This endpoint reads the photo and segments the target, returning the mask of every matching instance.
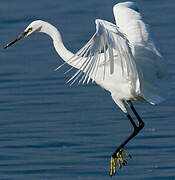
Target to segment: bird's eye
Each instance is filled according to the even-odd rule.
[[[28,32],[32,32],[32,28],[30,28],[29,27]]]

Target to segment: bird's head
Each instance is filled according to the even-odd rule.
[[[5,49],[12,45],[18,41],[24,38],[29,36],[34,33],[39,32],[41,31],[42,27],[42,22],[41,20],[37,20],[35,21],[34,21],[28,25],[28,26],[24,31],[23,33],[18,36],[4,47]]]

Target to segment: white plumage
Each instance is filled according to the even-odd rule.
[[[73,84],[76,80],[80,83],[90,82],[90,79],[111,93],[112,98],[126,115],[130,121],[134,129],[134,131],[116,150],[111,157],[111,176],[115,174],[116,163],[115,162],[115,158],[117,158],[117,162],[120,168],[122,163],[124,166],[126,163],[122,156],[122,152],[129,157],[123,148],[133,137],[135,137],[144,126],[144,123],[135,109],[130,100],[137,100],[150,103],[151,104],[157,104],[163,101],[167,95],[167,91],[163,85],[163,81],[166,75],[166,67],[162,56],[159,50],[158,50],[152,37],[149,25],[145,24],[143,19],[139,11],[136,3],[132,2],[126,2],[122,3],[118,3],[113,9],[116,25],[104,20],[96,19],[96,32],[83,48],[81,48],[78,52],[74,54],[65,48],[59,31],[52,25],[46,22],[39,20],[33,22],[25,29],[24,33],[19,36],[8,44],[5,48],[10,46],[19,40],[30,35],[35,32],[40,32],[48,34],[53,39],[53,43],[56,50],[65,63],[57,68],[58,69],[66,63],[78,69],[76,73],[67,81]],[[134,121],[126,109],[125,104],[128,104],[138,120],[138,126]]]
[[[65,63],[57,68],[58,69],[66,63],[79,70],[67,81],[73,84],[76,80],[80,83],[89,83],[90,79],[94,81],[99,85],[111,93],[112,98],[123,111],[127,112],[123,101],[130,100],[138,100],[148,102],[152,104],[157,104],[164,100],[167,96],[164,90],[164,86],[162,84],[162,80],[166,74],[165,65],[162,57],[153,40],[149,25],[145,24],[139,11],[136,3],[132,2],[123,2],[115,5],[113,9],[116,25],[107,21],[98,19],[96,21],[96,32],[84,47],[81,48],[78,52],[74,54],[67,50],[64,45],[59,31],[49,23],[39,20],[32,22],[26,29],[23,36],[18,36],[18,38],[7,45],[7,47],[22,38],[30,35],[35,32],[42,32],[48,34],[52,38],[56,50],[65,62]],[[29,32],[27,31],[33,29]]]
[[[109,75],[105,73],[107,68],[108,71],[109,69],[111,76],[114,72],[114,68],[115,64],[116,63],[120,64],[115,67],[121,66],[119,67],[122,68],[122,74],[126,79],[132,77],[136,78],[137,74],[135,63],[132,55],[130,46],[128,41],[124,34],[120,32],[118,27],[115,25],[111,23],[104,20],[101,20],[97,19],[96,22],[96,32],[86,45],[79,50],[73,57],[66,62],[67,63],[76,63],[78,66],[81,62],[81,65],[78,70],[75,74],[69,81],[72,81],[71,85],[72,84],[80,77],[80,78],[79,82],[83,82],[84,84],[87,79],[87,83],[89,82],[90,78],[94,80],[96,80],[96,75],[100,73],[102,68],[103,69],[103,73],[101,75],[102,79],[105,80],[105,77]],[[57,68],[57,69],[61,67],[62,65],[61,66]]]
[[[164,100],[166,97],[165,89],[161,82],[166,74],[165,66],[162,55],[156,47],[152,37],[151,31],[149,25],[145,24],[136,4],[132,2],[123,2],[125,3],[120,3],[114,6],[113,10],[116,22],[116,25],[106,21],[97,19],[96,22],[96,32],[86,45],[82,48],[65,63],[77,65],[79,69],[68,82],[72,80],[71,85],[78,79],[83,83],[87,80],[87,84],[89,82],[90,78],[98,84],[110,92],[114,100],[125,113],[126,111],[122,100],[136,100],[145,101],[153,104],[157,104]]]
[[[113,10],[116,22],[116,25],[103,20],[96,20],[96,32],[87,44],[74,55],[68,62],[70,64],[83,62],[76,74],[69,80],[73,83],[80,77],[79,82],[89,82],[90,78],[98,84],[110,92],[115,102],[121,107],[124,112],[125,110],[122,100],[135,100],[146,101],[152,104],[157,104],[164,100],[166,97],[165,89],[161,82],[166,74],[165,66],[162,55],[156,47],[152,37],[151,31],[149,25],[144,23],[143,19],[139,12],[136,4],[132,2],[123,2],[125,3],[120,3],[114,6]]]
[[[143,19],[139,12],[135,11],[135,9],[138,9],[135,3],[129,2],[121,3],[114,6],[113,10],[116,22],[116,23],[120,28],[126,35],[131,46],[132,53],[134,57],[137,68],[138,74],[139,74],[140,88],[138,96],[142,98],[152,104],[158,104],[166,98],[166,94],[164,90],[165,89],[161,81],[166,75],[166,67],[163,58],[158,49],[157,49],[153,40],[151,31],[149,25],[144,23]]]

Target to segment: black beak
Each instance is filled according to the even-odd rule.
[[[21,39],[25,37],[28,33],[28,31],[25,31],[25,32],[21,34],[14,40],[13,40],[4,47],[4,49],[5,49],[12,45]]]

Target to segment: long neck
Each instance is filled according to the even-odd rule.
[[[42,28],[40,32],[42,32],[49,35],[53,40],[53,43],[56,50],[59,55],[65,62],[74,67],[78,69],[81,67],[81,63],[76,64],[78,63],[72,62],[70,59],[75,55],[67,49],[64,45],[62,41],[61,35],[59,31],[52,25],[46,22],[43,22],[43,24]]]

